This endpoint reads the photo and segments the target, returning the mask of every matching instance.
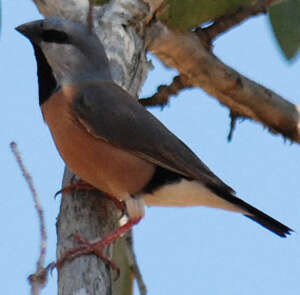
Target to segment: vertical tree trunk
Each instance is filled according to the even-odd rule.
[[[105,46],[110,62],[112,74],[115,81],[134,95],[137,94],[145,78],[148,67],[145,57],[144,40],[135,31],[143,32],[143,26],[140,19],[144,14],[147,7],[138,1],[121,0],[117,1],[113,0],[101,7],[96,7],[94,16],[95,24],[95,30]],[[118,224],[118,217],[120,213],[112,202],[103,196],[102,192],[78,192],[71,194],[63,195],[57,225],[58,242],[57,249],[57,258],[65,251],[77,245],[72,236],[76,233],[90,241],[94,240],[113,230]],[[132,293],[132,279],[130,275],[130,266],[126,254],[125,243],[121,241],[117,243],[117,263],[121,269],[121,276],[115,284],[111,279],[110,269],[97,257],[93,255],[82,256],[69,263],[65,264],[58,272],[58,290],[59,295],[80,294],[122,294],[127,295]],[[57,16],[65,17],[70,20],[85,23],[88,9],[88,1],[78,0],[34,0],[44,17]],[[67,186],[73,176],[71,172],[66,169],[62,186]],[[107,250],[112,254],[112,248]]]

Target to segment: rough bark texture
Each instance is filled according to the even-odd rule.
[[[141,28],[137,28],[138,21],[146,7],[142,2],[122,0],[124,1],[112,1],[108,4],[95,9],[95,29],[104,45],[110,61],[112,74],[115,81],[134,95],[137,94],[145,78],[148,68],[145,56],[145,50],[142,38],[136,33],[137,29],[141,32]],[[73,239],[75,232],[90,241],[100,238],[106,233],[112,231],[117,225],[117,221],[120,214],[113,203],[99,192],[78,192],[63,196],[57,224],[58,243],[57,248],[57,255],[58,259],[66,250],[78,245]],[[130,263],[127,257],[128,250],[125,241],[120,241],[117,245],[115,259],[121,270],[121,276],[117,282],[112,282],[110,270],[101,260],[93,255],[82,256],[69,263],[65,264],[58,272],[58,294],[63,295],[75,294],[79,295],[90,294],[122,294],[127,295],[132,293],[132,277],[130,269]],[[35,0],[37,7],[45,17],[56,16],[64,17],[70,20],[85,23],[87,18],[88,0]],[[66,169],[62,186],[67,186],[74,175]],[[112,247],[106,250],[112,254]]]

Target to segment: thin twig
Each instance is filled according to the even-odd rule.
[[[147,289],[145,284],[140,270],[136,259],[136,256],[133,250],[133,245],[132,234],[127,233],[126,237],[125,238],[127,254],[132,272],[133,273],[137,283],[140,295],[146,295],[147,293]]]
[[[40,234],[41,238],[40,245],[40,254],[37,263],[37,269],[35,273],[29,276],[29,280],[31,285],[31,295],[37,295],[44,286],[46,282],[48,269],[50,268],[50,265],[45,268],[43,266],[45,261],[46,251],[46,245],[47,236],[46,232],[45,227],[44,213],[41,204],[40,199],[34,186],[33,181],[31,176],[27,170],[22,159],[21,155],[15,142],[11,142],[10,145],[12,151],[15,157],[21,171],[29,187],[29,189],[32,195],[36,210],[38,214],[39,221],[40,227]]]
[[[230,114],[230,128],[227,138],[228,142],[231,142],[236,126],[236,125],[238,118],[238,114],[235,113],[231,111]]]
[[[264,0],[258,0],[253,4],[239,7],[234,13],[227,14],[220,17],[215,20],[212,25],[204,28],[196,28],[195,32],[201,39],[203,41],[207,48],[210,48],[212,42],[216,37],[232,28],[236,26],[250,17],[253,16],[264,13],[266,13],[267,9],[267,5]]]
[[[168,104],[171,95],[175,95],[179,94],[179,91],[186,88],[191,87],[189,84],[187,79],[186,79],[181,75],[174,77],[174,78],[171,84],[167,85],[160,85],[157,89],[157,91],[153,96],[146,98],[139,99],[139,102],[144,106],[149,107],[160,106],[162,107]]]
[[[89,7],[87,19],[88,28],[90,33],[92,33],[94,28],[93,20],[94,8],[94,0],[89,0]]]

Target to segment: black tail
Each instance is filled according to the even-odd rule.
[[[288,235],[290,235],[293,230],[271,217],[259,210],[253,207],[246,203],[245,202],[246,206],[244,208],[252,215],[246,215],[245,213],[245,216],[253,220],[269,230],[278,235],[281,237],[285,237]]]
[[[249,212],[249,214],[243,214],[247,217],[253,220],[274,233],[281,237],[285,237],[293,232],[293,230],[271,217],[259,210],[240,199],[233,195],[233,193],[223,188],[218,187],[215,185],[206,185],[217,195],[231,203],[239,207],[245,211]]]

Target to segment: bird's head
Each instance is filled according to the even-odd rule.
[[[56,89],[46,89],[53,88],[55,83],[55,88],[74,83],[79,83],[84,81],[103,80],[111,80],[111,76],[108,59],[103,46],[95,33],[89,30],[87,26],[56,17],[30,22],[17,27],[16,30],[28,38],[33,45],[37,62],[39,83],[40,91],[40,102],[42,93],[43,97]],[[44,97],[42,100],[48,99]]]

